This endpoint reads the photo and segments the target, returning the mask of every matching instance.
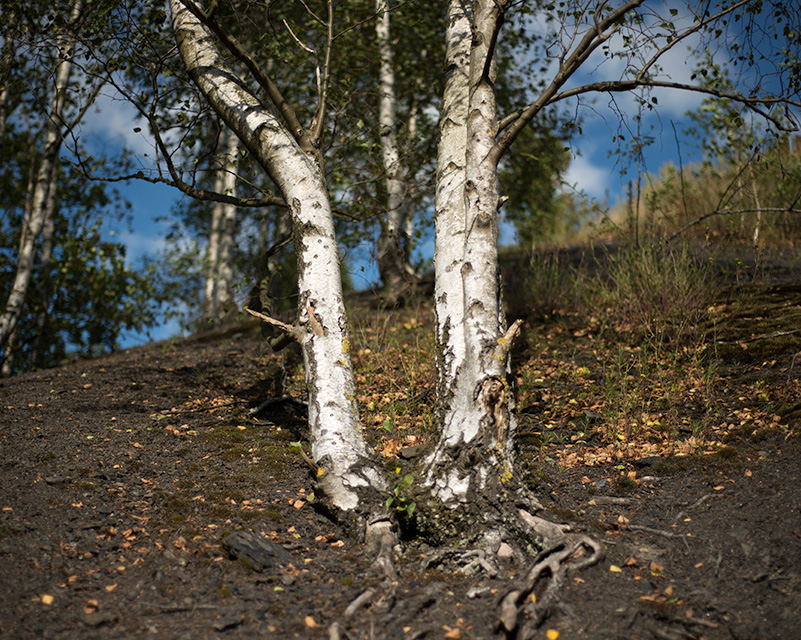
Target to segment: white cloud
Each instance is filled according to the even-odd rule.
[[[574,155],[564,178],[566,183],[571,187],[590,196],[602,198],[608,190],[615,174],[610,162],[601,165],[593,163],[586,155]]]
[[[155,155],[155,141],[149,133],[147,125],[137,118],[137,111],[127,100],[109,93],[101,93],[84,119],[82,134],[91,137],[94,143],[103,146],[109,145],[126,148],[142,158],[147,154],[152,159]]]

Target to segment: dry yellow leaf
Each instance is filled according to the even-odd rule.
[[[304,621],[305,625],[310,628],[314,628],[318,626],[313,617],[311,616],[305,616]]]
[[[54,602],[54,598],[52,595],[48,594],[43,594],[40,598],[41,602],[46,605],[50,606]]]
[[[558,631],[554,629],[548,629],[546,633],[546,637],[550,640],[557,640],[559,637],[559,631]]]
[[[610,572],[620,573],[623,570],[618,566],[614,565],[610,565]]]

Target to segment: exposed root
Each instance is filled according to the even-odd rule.
[[[398,581],[398,575],[394,565],[394,549],[398,542],[397,534],[393,525],[389,520],[382,520],[372,523],[367,523],[365,540],[369,551],[375,558],[374,564],[389,582]]]
[[[501,598],[499,621],[496,631],[499,639],[527,640],[533,637],[537,628],[548,615],[569,572],[579,570],[597,563],[603,556],[603,550],[600,543],[587,536],[566,536],[563,541],[539,554],[522,583]]]

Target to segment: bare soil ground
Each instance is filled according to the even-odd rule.
[[[508,565],[495,577],[421,569],[432,550],[409,544],[399,558],[399,582],[385,585],[365,549],[311,507],[312,477],[295,444],[305,439],[302,397],[292,356],[271,356],[252,323],[224,331],[132,349],[101,358],[2,380],[0,392],[0,638],[193,638],[495,638],[499,601],[528,568]],[[528,323],[525,347],[516,355],[522,422],[520,468],[543,500],[549,517],[597,537],[607,550],[603,562],[570,577],[562,598],[538,630],[541,638],[761,640],[795,640],[801,628],[801,444],[799,432],[798,325],[801,314],[801,290],[793,277],[753,285],[749,305],[722,289],[716,337],[720,354],[716,370],[682,402],[621,415],[610,424],[610,390],[600,400],[591,389],[608,384],[612,357],[589,331],[570,322]],[[430,306],[389,314],[366,311],[354,321],[355,357],[365,387],[364,414],[372,435],[392,465],[397,448],[426,440],[421,408],[431,401],[432,378],[412,361],[381,355],[381,338],[397,327],[407,351],[430,345]],[[223,543],[229,533],[251,529],[273,544],[259,561],[234,560]],[[294,395],[251,414],[248,410],[285,391]],[[632,427],[632,415],[642,416],[639,432]],[[403,400],[420,410],[404,413]]]

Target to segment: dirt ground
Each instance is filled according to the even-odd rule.
[[[399,560],[400,580],[389,586],[372,566],[370,554],[312,508],[310,471],[292,442],[304,441],[303,404],[293,400],[276,401],[254,415],[248,411],[270,396],[276,385],[270,357],[252,324],[224,332],[140,347],[105,357],[0,380],[0,638],[204,639],[265,638],[495,638],[499,600],[528,568],[508,565],[494,578],[421,569],[430,549],[409,547]],[[521,465],[541,494],[550,517],[596,537],[606,548],[603,561],[570,577],[560,601],[538,631],[540,638],[695,640],[795,640],[801,632],[801,443],[793,397],[787,397],[781,421],[758,429],[742,423],[727,433],[726,447],[711,455],[639,457],[621,464],[568,465],[543,454],[541,439],[521,449]],[[736,396],[739,382],[797,389],[796,342],[789,341],[774,348],[771,367],[757,367],[742,345],[724,358],[724,376]],[[253,529],[273,544],[263,564],[233,559],[222,543],[228,534]],[[796,330],[801,294],[791,282],[764,292],[779,298],[774,313],[787,331]],[[525,427],[534,431],[540,416],[528,414]]]

